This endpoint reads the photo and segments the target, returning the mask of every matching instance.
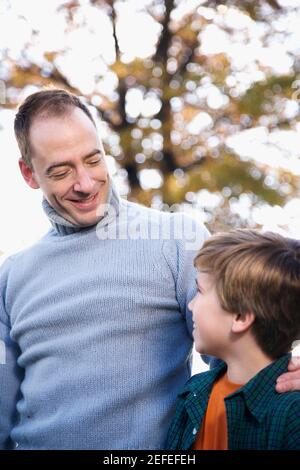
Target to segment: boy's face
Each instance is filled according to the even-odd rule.
[[[233,315],[222,308],[219,301],[215,287],[214,280],[211,275],[204,273],[198,273],[196,281],[197,283],[197,293],[189,304],[189,308],[192,312],[193,316],[194,328],[193,333],[195,344],[195,349],[200,353],[213,355],[222,358],[228,344],[230,340]]]

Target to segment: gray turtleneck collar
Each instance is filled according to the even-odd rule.
[[[97,224],[97,230],[102,227],[106,227],[116,216],[119,212],[119,208],[121,200],[116,188],[111,177],[110,178],[110,182],[108,194],[106,204],[111,205],[113,209],[112,211],[105,211],[104,215],[100,221],[93,225],[89,226],[81,226],[74,224],[66,219],[57,212],[48,202],[45,197],[43,198],[42,205],[44,211],[46,215],[57,232],[61,235],[66,235],[73,234],[77,232],[85,230],[89,230]]]

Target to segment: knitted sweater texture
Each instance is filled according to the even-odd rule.
[[[185,215],[160,212],[120,199],[112,182],[108,200],[111,208],[96,226],[83,228],[76,227],[58,215],[45,200],[44,209],[53,226],[47,234],[33,246],[8,258],[0,268],[0,340],[2,354],[0,358],[0,449],[161,449],[164,444],[178,392],[190,375],[190,358],[192,343],[192,320],[187,305],[195,293],[194,284],[195,272],[192,261],[196,251],[209,234],[205,228]],[[179,236],[181,224],[185,225],[184,236]],[[186,243],[197,237],[192,249]]]

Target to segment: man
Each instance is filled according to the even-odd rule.
[[[17,112],[15,123],[15,131],[22,157],[19,162],[21,172],[27,184],[34,189],[41,188],[44,195],[43,208],[53,227],[36,245],[9,258],[2,267],[0,273],[0,338],[5,346],[5,362],[0,367],[0,448],[37,449],[156,449],[163,448],[177,392],[190,375],[189,361],[192,344],[192,321],[187,305],[193,296],[195,271],[191,264],[196,251],[208,235],[206,229],[181,214],[161,213],[120,199],[108,173],[102,146],[91,114],[78,98],[62,90],[47,90],[30,95]]]

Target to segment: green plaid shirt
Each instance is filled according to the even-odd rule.
[[[287,354],[265,368],[240,389],[225,398],[225,402],[227,417],[228,441],[228,449],[232,450],[249,449],[261,450],[300,449],[300,391],[279,394],[275,391],[276,378],[286,371],[291,355]],[[211,391],[214,383],[220,376],[224,374],[227,368],[226,364],[222,363],[210,371],[193,376],[186,384],[179,396],[174,418],[170,427],[166,445],[166,449],[178,449],[185,450],[190,449],[194,442],[205,415]]]

